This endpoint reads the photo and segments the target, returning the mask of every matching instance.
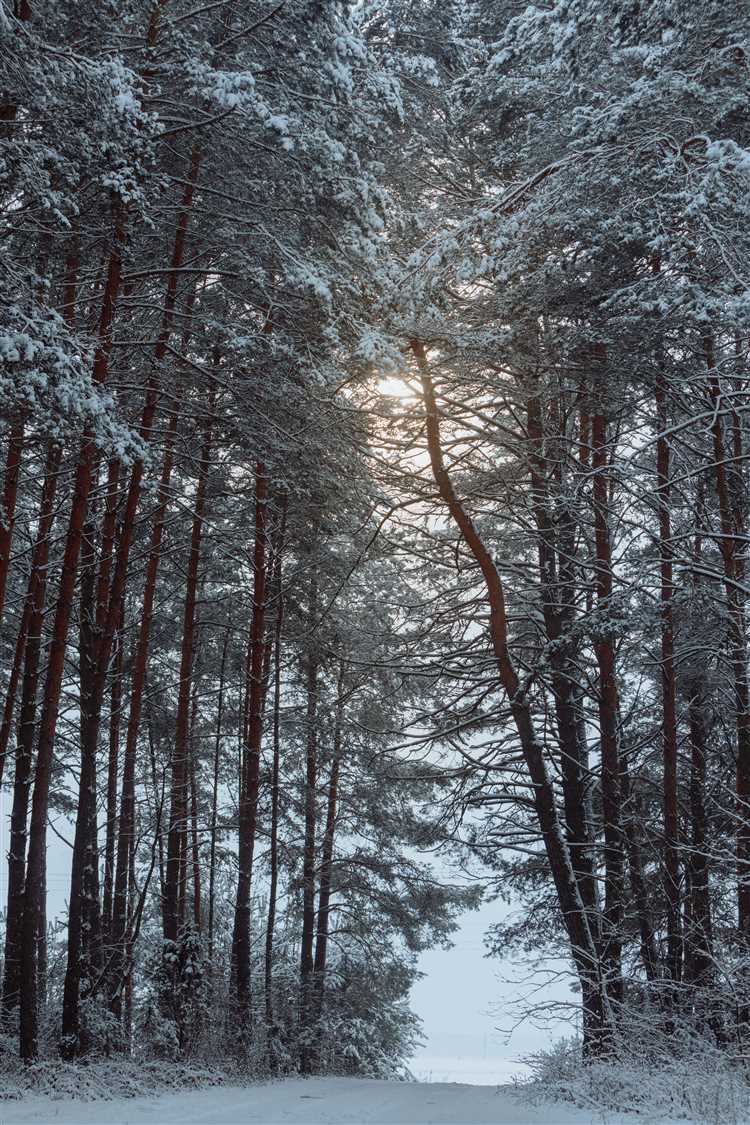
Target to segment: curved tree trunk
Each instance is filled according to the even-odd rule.
[[[430,463],[439,494],[466,542],[482,573],[488,598],[490,616],[489,631],[500,683],[507,694],[522,753],[533,789],[533,801],[543,841],[581,986],[587,1036],[584,1048],[592,1054],[608,1049],[614,1032],[614,1020],[607,987],[585,906],[582,899],[558,814],[553,786],[548,773],[542,745],[537,736],[527,695],[523,690],[509,651],[504,586],[488,549],[457,495],[443,461],[439,416],[432,380],[429,373],[424,346],[419,340],[412,340],[411,347],[417,361],[421,379]]]

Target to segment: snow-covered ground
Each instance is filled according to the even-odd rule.
[[[249,1087],[216,1087],[174,1094],[109,1101],[56,1100],[33,1096],[18,1102],[0,1102],[0,1125],[139,1125],[146,1122],[161,1125],[339,1125],[545,1125],[602,1125],[604,1117],[561,1105],[528,1105],[513,1088],[439,1083],[407,1083],[345,1078],[291,1079]],[[606,1125],[618,1125],[635,1119],[606,1115]],[[638,1118],[639,1125],[647,1125],[644,1117]]]

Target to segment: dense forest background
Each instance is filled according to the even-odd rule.
[[[732,1061],[745,1057],[750,1033],[750,698],[747,623],[750,265],[750,14],[743,0],[457,0],[453,2],[189,0],[0,2],[0,776],[11,804],[0,1011],[3,1047],[29,1061],[48,1055],[231,1060],[256,1071],[393,1075],[410,1056],[419,1027],[407,1004],[419,951],[449,939],[457,917],[484,894],[513,900],[517,914],[489,934],[491,952],[566,959],[580,1010],[584,1058],[620,1056],[648,1035],[708,1042]],[[67,816],[73,861],[64,927],[47,922],[46,858],[52,817]]]

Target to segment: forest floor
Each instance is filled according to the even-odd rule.
[[[341,1125],[629,1125],[635,1122],[647,1125],[648,1116],[611,1115],[550,1103],[531,1104],[520,1089],[506,1086],[477,1086],[448,1083],[407,1083],[347,1078],[292,1079],[246,1087],[228,1086],[110,1101],[30,1096],[16,1102],[0,1102],[0,1125],[139,1125],[146,1122],[161,1125]],[[670,1125],[664,1118],[652,1118],[662,1125]]]

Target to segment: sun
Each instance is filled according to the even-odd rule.
[[[405,379],[395,376],[383,376],[378,381],[377,388],[380,394],[405,401],[410,401],[415,399],[417,395],[413,387]]]

